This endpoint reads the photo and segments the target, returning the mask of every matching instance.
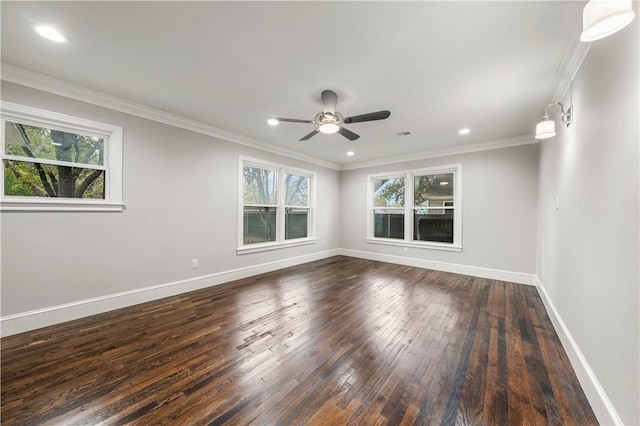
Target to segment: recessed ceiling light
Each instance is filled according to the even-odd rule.
[[[349,151],[345,154],[349,156],[353,156],[356,154],[352,151]]]
[[[460,129],[458,133],[462,135],[468,134],[470,133],[470,129],[468,128],[464,128]]]
[[[59,31],[52,27],[43,25],[41,26],[37,26],[34,28],[36,32],[42,36],[52,41],[59,43],[66,43],[67,40]]]
[[[279,124],[279,121],[277,119],[273,118],[269,118],[267,121],[268,124],[274,126]]]

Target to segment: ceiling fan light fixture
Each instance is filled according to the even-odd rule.
[[[319,126],[318,130],[322,133],[327,134],[331,134],[336,133],[339,131],[340,127],[338,124],[332,123],[324,123]]]
[[[357,140],[360,136],[342,125],[344,124],[359,123],[386,119],[390,116],[390,112],[386,110],[351,116],[346,118],[340,113],[335,110],[337,101],[337,97],[336,93],[330,90],[324,90],[321,94],[323,107],[322,111],[315,116],[313,120],[306,120],[286,118],[268,117],[271,119],[277,120],[277,122],[312,123],[317,126],[313,131],[302,137],[299,141],[304,141],[308,140],[319,133],[328,134],[333,134],[337,133],[351,141]],[[269,124],[278,124],[270,120],[269,120]]]

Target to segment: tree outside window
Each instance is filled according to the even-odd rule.
[[[461,166],[453,165],[420,170],[408,171],[385,176],[378,175],[370,176],[370,213],[373,219],[368,234],[373,243],[376,239],[387,240],[396,244],[416,243],[421,246],[425,244],[448,244],[460,247],[460,199],[457,193]]]
[[[309,213],[309,177],[286,173],[285,176],[285,240],[304,238],[308,237]]]
[[[289,240],[307,239],[310,235],[311,213],[311,183],[312,175],[291,171],[284,167],[277,165],[243,162],[242,167],[243,212],[242,223],[242,246],[266,243],[283,243]]]
[[[14,122],[5,121],[4,184],[4,195],[9,196],[42,197],[105,199],[104,139],[100,138]]]
[[[124,206],[122,197],[123,175],[123,131],[121,127],[23,105],[2,101],[0,105],[0,151],[2,171],[0,175],[0,210],[5,211],[122,211]]]
[[[243,173],[244,201],[243,244],[251,244],[274,241],[276,240],[277,186],[277,171],[250,166],[245,166]]]
[[[374,236],[382,238],[404,239],[404,229],[405,179],[401,177],[395,178],[389,178],[377,179],[373,181],[374,191]]]

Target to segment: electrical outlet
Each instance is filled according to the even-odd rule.
[[[200,266],[199,265],[198,259],[192,259],[191,263],[192,269],[196,269]]]

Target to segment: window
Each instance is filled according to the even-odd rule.
[[[1,123],[2,155],[2,210],[122,210],[122,128],[15,104],[3,102]]]
[[[453,165],[440,167],[369,176],[369,195],[368,242],[442,249],[447,250],[461,250],[461,165]]]
[[[373,183],[374,189],[374,237],[404,239],[404,177],[391,177],[389,178],[374,179]]]
[[[240,175],[241,211],[238,254],[301,244],[312,243],[314,234],[312,205],[315,176],[312,172],[304,171],[280,165],[241,157],[240,162],[241,177]]]

